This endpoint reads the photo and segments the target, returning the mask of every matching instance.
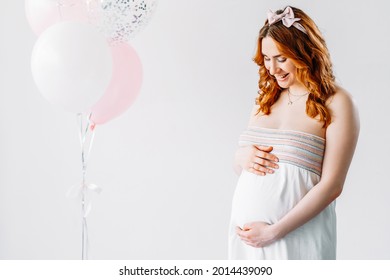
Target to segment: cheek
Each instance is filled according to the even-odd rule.
[[[286,65],[285,70],[290,73],[295,74],[297,69],[295,65],[291,64],[290,65]]]

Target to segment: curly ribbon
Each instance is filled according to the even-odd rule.
[[[88,240],[88,233],[87,218],[92,208],[92,202],[89,193],[94,192],[98,194],[101,193],[102,189],[96,185],[92,183],[86,183],[86,173],[88,160],[92,146],[94,137],[94,130],[95,126],[90,121],[91,114],[79,113],[81,114],[77,114],[77,118],[79,127],[79,134],[81,149],[82,177],[82,181],[72,186],[67,192],[66,196],[71,198],[72,197],[81,197],[82,223],[82,245],[81,254],[82,260],[88,259],[88,251],[89,247]]]
[[[86,189],[87,194],[91,191],[97,193],[95,194],[99,194],[102,192],[102,188],[92,183],[86,184],[85,187],[82,183],[78,183],[73,185],[69,188],[69,189],[66,194],[66,197],[71,198],[77,198],[82,197],[83,189],[83,187],[87,188]],[[88,199],[89,195],[86,195],[85,198],[85,206],[86,204],[85,210],[85,214],[84,212],[82,216],[86,218],[89,214],[92,208],[92,201]]]

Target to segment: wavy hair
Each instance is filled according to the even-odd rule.
[[[306,104],[306,114],[313,119],[319,116],[319,121],[323,122],[325,129],[331,122],[331,114],[329,110],[326,106],[327,99],[335,93],[336,87],[329,53],[324,38],[313,20],[301,10],[295,7],[291,7],[296,18],[300,18],[299,23],[306,29],[307,34],[292,26],[288,28],[280,21],[269,26],[267,19],[259,34],[256,53],[253,59],[255,63],[259,66],[259,95],[256,99],[256,102],[260,107],[257,114],[261,112],[266,115],[270,114],[272,105],[278,100],[282,90],[273,76],[269,74],[264,64],[264,59],[261,48],[262,38],[269,37],[273,39],[282,55],[290,59],[297,68],[296,78],[307,88],[309,95]],[[277,14],[281,13],[285,10],[277,10]]]

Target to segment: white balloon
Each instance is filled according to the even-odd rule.
[[[60,17],[58,3],[56,0],[25,0],[25,10],[27,19],[32,29],[36,34],[40,34],[45,29],[52,24],[60,20]]]
[[[47,28],[58,22],[67,20],[71,20],[88,21],[87,6],[86,0],[25,0],[25,11],[28,22],[35,34],[39,35]]]
[[[104,37],[92,26],[86,23],[78,22],[62,22],[52,26],[44,31],[38,39],[33,49],[31,62],[31,66],[33,78],[40,92],[51,104],[62,106],[65,110],[73,112],[85,112],[97,102],[102,96],[106,90],[111,79],[112,71],[112,55],[108,44]]]

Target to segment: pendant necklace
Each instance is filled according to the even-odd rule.
[[[288,96],[289,102],[288,100],[288,105],[292,105],[292,104],[300,99],[304,96],[308,95],[310,93],[308,92],[307,92],[301,95],[295,95],[291,93],[290,92],[289,88],[287,88]],[[298,97],[294,100],[292,100],[291,97],[292,96]]]

